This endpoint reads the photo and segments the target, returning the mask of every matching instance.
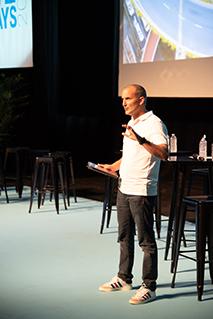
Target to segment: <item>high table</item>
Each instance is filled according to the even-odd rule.
[[[174,253],[175,249],[175,245],[177,237],[177,226],[179,221],[179,217],[181,206],[182,198],[183,198],[186,185],[188,178],[188,174],[190,174],[192,169],[197,168],[208,168],[209,172],[209,193],[213,195],[213,182],[212,178],[213,174],[213,160],[201,160],[195,159],[191,156],[170,156],[167,161],[163,161],[162,164],[165,165],[171,164],[173,169],[173,178],[172,193],[170,207],[169,217],[166,242],[165,253],[164,259],[166,260],[168,256],[169,249],[171,243],[171,261],[173,260]],[[171,271],[173,270],[173,262],[171,262]]]

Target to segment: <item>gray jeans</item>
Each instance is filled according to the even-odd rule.
[[[120,244],[120,259],[118,276],[128,283],[131,283],[133,278],[132,271],[134,260],[134,237],[137,232],[139,246],[141,247],[144,254],[143,256],[142,271],[142,281],[152,290],[156,290],[156,282],[158,274],[157,248],[153,226],[154,226],[153,210],[156,200],[156,196],[146,196],[128,195],[121,193],[118,189],[117,198],[117,207],[118,229],[118,241]]]

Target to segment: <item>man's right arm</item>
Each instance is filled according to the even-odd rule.
[[[120,166],[122,158],[120,158],[120,159],[111,164],[99,164],[97,165],[110,171],[111,171],[115,172],[119,170],[120,168]]]

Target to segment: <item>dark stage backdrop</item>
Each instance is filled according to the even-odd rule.
[[[104,6],[100,6],[100,1],[94,1],[82,3],[73,3],[70,9],[66,0],[48,0],[44,1],[38,0],[33,0],[34,33],[34,64],[33,77],[34,85],[33,108],[37,110],[37,121],[39,125],[39,141],[52,149],[67,149],[71,150],[78,163],[85,166],[87,161],[100,161],[111,160],[118,146],[114,132],[122,110],[117,97],[117,87],[118,83],[117,76],[118,43],[117,39],[118,33],[118,1],[107,1]],[[38,140],[33,140],[37,144]]]

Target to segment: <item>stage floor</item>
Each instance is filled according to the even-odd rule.
[[[132,306],[128,302],[129,298],[136,291],[124,292],[103,293],[98,290],[99,285],[108,280],[117,273],[119,246],[117,242],[117,228],[116,213],[113,213],[109,229],[105,228],[103,234],[99,233],[102,211],[102,202],[78,196],[76,204],[72,199],[68,210],[64,210],[62,201],[60,199],[60,214],[56,213],[54,203],[47,199],[41,209],[37,209],[36,200],[33,206],[32,213],[28,214],[29,202],[29,188],[24,188],[23,198],[19,199],[13,189],[9,190],[10,204],[6,203],[3,191],[0,197],[0,262],[1,266],[0,279],[0,319],[85,319],[89,318],[100,319],[115,317],[125,319],[150,316],[158,318],[188,318],[197,319],[203,317],[207,319],[212,317],[213,286],[210,282],[208,267],[205,273],[205,283],[203,301],[197,302],[195,262],[180,258],[175,288],[171,288],[170,260],[164,260],[164,255],[167,225],[167,219],[162,222],[161,238],[157,240],[159,256],[159,275],[156,301],[145,305]],[[142,255],[136,239],[133,290],[141,284],[141,276],[140,272]],[[193,227],[192,223],[187,222],[187,227]]]

